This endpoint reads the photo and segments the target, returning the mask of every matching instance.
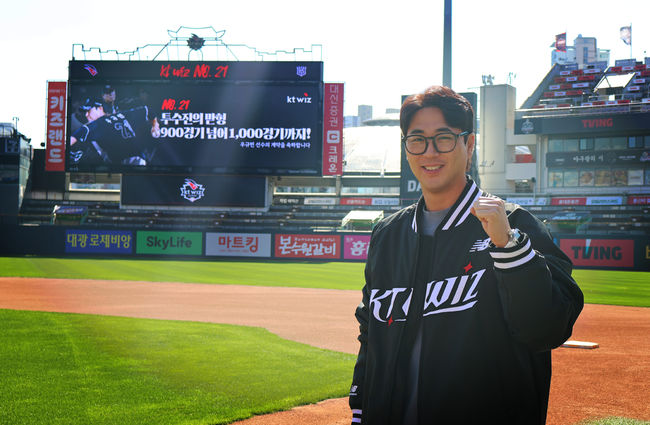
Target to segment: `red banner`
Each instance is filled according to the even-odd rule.
[[[344,259],[355,260],[366,260],[369,247],[370,239],[370,235],[344,235]]]
[[[567,197],[565,198],[552,198],[551,203],[551,205],[556,205],[561,206],[568,205],[566,206],[582,205],[586,205],[587,203],[587,198],[585,197]]]
[[[64,171],[65,167],[65,125],[67,92],[67,83],[59,81],[56,82],[48,81],[47,98],[48,107],[47,114],[47,122],[46,137],[47,143],[46,148],[45,171]]]
[[[343,83],[324,83],[324,112],[323,135],[323,159],[322,172],[323,176],[342,175],[343,169],[343,132],[344,116],[343,103],[344,87]]]
[[[330,259],[340,259],[340,236],[322,235],[276,234],[275,239],[275,245],[274,247],[275,257],[282,258],[307,258]]]
[[[628,197],[627,201],[628,205],[650,205],[650,196],[646,195],[643,195],[639,196],[628,196]]]
[[[340,200],[340,204],[343,205],[362,205],[366,206],[369,205],[373,205],[373,199],[371,198],[364,198],[346,197],[342,197]]]
[[[576,266],[621,267],[634,267],[634,240],[584,239],[560,239],[560,247]]]

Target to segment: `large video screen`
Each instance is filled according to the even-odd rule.
[[[322,62],[185,62],[71,61],[69,65],[69,95],[66,170],[78,172],[195,172],[211,174],[282,175],[320,175],[322,170],[323,85],[322,80]]]

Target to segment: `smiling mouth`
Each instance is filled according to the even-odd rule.
[[[423,166],[424,169],[428,171],[433,171],[438,170],[443,167],[442,165],[439,165],[435,166]]]

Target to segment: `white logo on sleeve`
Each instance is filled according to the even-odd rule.
[[[482,251],[486,250],[489,246],[491,240],[488,236],[488,238],[484,240],[478,240],[474,243],[469,251],[470,252],[475,252]]]

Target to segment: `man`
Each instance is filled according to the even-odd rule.
[[[70,130],[73,135],[80,127],[89,122],[91,122],[105,113],[102,102],[100,100],[93,98],[87,98],[83,104],[79,106],[75,112],[70,115],[71,118],[70,123]]]
[[[571,277],[571,262],[554,244],[544,225],[524,209],[483,192],[466,174],[475,144],[472,108],[466,99],[445,87],[433,86],[421,94],[409,97],[401,107],[400,122],[408,162],[422,189],[423,197],[416,203],[383,220],[373,230],[365,272],[366,283],[356,316],[360,324],[360,348],[350,393],[353,423],[373,424],[545,424],[551,375],[551,349],[559,346],[568,338],[583,305],[582,293]]]
[[[110,115],[119,112],[119,108],[116,101],[116,92],[114,88],[110,85],[105,85],[103,91],[102,97],[103,103],[103,107],[106,113]]]
[[[147,164],[153,155],[154,149],[150,146],[151,137],[156,138],[160,136],[160,128],[157,119],[149,117],[149,109],[145,106],[138,107],[111,115],[105,113],[101,102],[91,99],[87,99],[83,107],[86,111],[87,123],[74,132],[70,138],[70,149],[69,157],[72,164],[97,165],[111,163],[142,166]]]
[[[93,98],[87,98],[84,103],[84,104],[79,107],[79,112],[85,120],[84,124],[79,123],[74,130],[72,128],[71,145],[74,145],[84,133],[86,133],[87,129],[80,129],[86,124],[88,124],[106,115],[101,101]]]

